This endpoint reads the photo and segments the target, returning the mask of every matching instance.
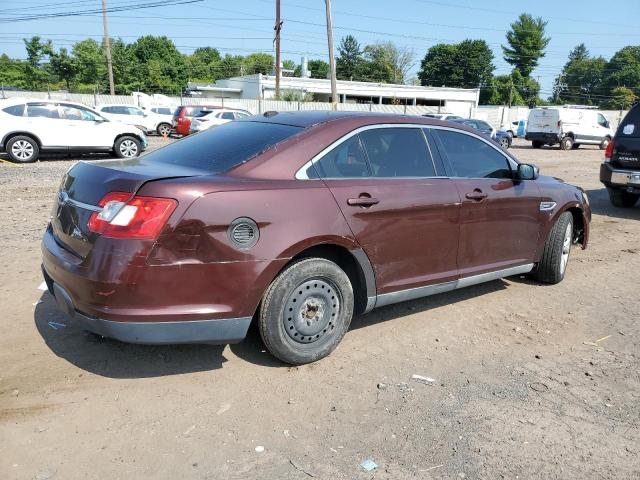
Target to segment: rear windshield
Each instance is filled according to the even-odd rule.
[[[627,114],[622,121],[618,129],[616,136],[620,136],[623,137],[627,136],[636,137],[640,137],[640,104],[636,104]]]
[[[238,121],[225,124],[188,137],[146,155],[145,160],[183,166],[202,170],[212,173],[218,173],[226,171],[248,160],[252,157],[272,146],[302,131],[301,127],[277,124],[245,121]]]

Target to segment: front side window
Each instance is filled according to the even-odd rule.
[[[61,105],[61,110],[62,118],[69,120],[92,121],[97,121],[101,118],[93,112],[87,109],[81,107],[70,105],[65,105]]]
[[[606,128],[607,126],[607,121],[605,117],[602,114],[598,113],[597,117],[597,121],[599,125]]]
[[[14,116],[23,116],[25,104],[20,104],[19,105],[15,105],[7,107],[3,109],[4,112]]]
[[[27,104],[27,116],[31,118],[41,118],[60,119],[57,105],[44,103],[40,103],[38,104]]]
[[[315,162],[316,172],[311,167],[307,172],[308,178],[341,178],[368,177],[370,174],[365,153],[361,144],[360,137],[356,134],[340,144]]]
[[[220,118],[227,120],[233,120],[235,119],[234,114],[233,112],[223,112],[220,116]]]
[[[117,113],[114,111],[115,107],[106,106],[101,108],[101,111],[105,113],[111,113],[109,114]]]
[[[443,149],[453,171],[452,175],[456,177],[473,178],[512,178],[511,171],[506,157],[486,142],[467,134],[445,130],[435,129],[434,133],[439,140],[439,146]]]
[[[421,130],[417,128],[398,128],[391,127],[366,130],[360,133],[361,140],[369,162],[373,177],[430,177],[436,175],[434,165],[428,150],[425,138]]]
[[[492,127],[487,123],[483,121],[477,121],[478,128],[482,130],[491,131],[492,129]]]
[[[144,114],[144,112],[142,110],[135,107],[123,107],[129,115],[143,116]]]

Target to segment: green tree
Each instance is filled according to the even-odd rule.
[[[25,74],[26,62],[8,57],[5,53],[0,56],[0,84],[5,87],[26,88]]]
[[[413,52],[407,49],[398,47],[391,42],[382,42],[366,46],[364,50],[364,59],[361,63],[357,71],[357,79],[361,80],[386,83],[404,83],[409,71],[413,64]]]
[[[537,67],[539,59],[545,56],[544,52],[551,38],[545,36],[545,28],[547,24],[542,18],[533,18],[530,14],[524,13],[519,16],[517,21],[511,24],[511,30],[507,32],[506,37],[509,46],[502,46],[505,61],[513,66],[520,72],[523,77],[529,77],[532,71]]]
[[[282,68],[286,70],[291,70],[295,72],[296,68],[297,70],[297,66],[296,63],[292,60],[288,59],[281,61],[282,65]]]
[[[573,49],[569,54],[569,58],[562,71],[556,79],[554,83],[554,99],[556,102],[576,104],[595,105],[599,103],[599,96],[602,92],[602,86],[603,78],[607,62],[603,57],[591,58],[585,44],[580,44]]]
[[[42,42],[40,36],[34,36],[29,39],[23,40],[27,54],[27,59],[25,67],[25,86],[32,90],[37,90],[43,88],[47,81],[49,76],[48,68],[44,63],[45,57],[50,56],[52,52],[51,41]]]
[[[322,60],[318,59],[308,60],[308,67],[310,74],[311,78],[325,79],[329,78],[329,64]],[[294,76],[299,77],[301,76],[301,65],[295,66]]]
[[[75,43],[72,48],[72,54],[78,65],[77,78],[80,83],[94,86],[98,84],[102,85],[106,85],[106,59],[103,50],[99,43],[92,39],[88,39]]]
[[[363,52],[358,42],[352,35],[347,35],[349,36],[343,37],[338,48],[338,52],[339,54],[336,60],[336,75],[338,79],[347,80],[356,80],[360,74],[360,68],[364,60],[363,57]]]
[[[191,81],[201,81],[210,82],[217,78],[216,74],[216,70],[221,59],[221,55],[217,49],[210,47],[205,47],[201,48],[197,48],[188,58],[189,77]]]
[[[630,108],[638,99],[638,97],[632,89],[622,86],[613,88],[611,92],[611,98],[606,101],[603,106],[609,109],[616,109],[625,110]]]
[[[256,74],[260,73],[264,75],[268,75],[273,73],[275,64],[273,55],[263,53],[248,54],[242,61],[244,74]]]
[[[418,76],[422,85],[439,86],[443,85],[466,88],[484,88],[481,92],[481,101],[483,92],[488,92],[486,87],[490,85],[493,77],[493,53],[484,40],[465,40],[457,44],[439,44],[430,48],[421,63],[421,67]]]
[[[120,39],[110,39],[110,43],[112,58],[112,64],[116,94],[129,94],[133,91],[137,91],[142,89],[142,85],[138,78],[137,72],[143,68],[135,57],[132,46],[124,42]]]
[[[604,77],[603,82],[607,90],[613,94],[613,90],[617,87],[626,87],[632,90],[637,97],[640,97],[640,46],[626,46],[615,53],[608,63],[606,69],[606,73]]]
[[[172,40],[164,36],[149,36],[139,37],[131,46],[133,56],[143,68],[139,68],[137,74],[137,80],[144,90],[151,92],[174,91],[186,87],[188,79],[188,70],[185,56],[177,50]]]
[[[77,63],[75,59],[69,55],[66,48],[61,48],[58,53],[51,53],[50,58],[50,64],[52,73],[58,77],[58,79],[64,82],[68,91],[71,91],[71,85],[74,80],[77,73]]]

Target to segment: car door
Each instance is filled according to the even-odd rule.
[[[66,145],[64,141],[60,136],[63,129],[63,123],[60,118],[58,105],[54,103],[42,102],[27,102],[25,111],[27,129],[39,138],[43,148],[52,148],[62,150],[66,149]]]
[[[80,106],[60,103],[60,114],[65,127],[61,134],[65,141],[65,145],[67,145],[71,148],[83,149],[88,148],[98,148],[111,147],[113,144],[113,135],[111,134],[108,122],[104,122],[100,117],[93,112]]]
[[[461,199],[459,245],[457,262],[461,278],[533,262],[540,232],[540,206],[541,194],[535,182],[531,181],[514,180],[513,170],[517,166],[497,146],[477,135],[458,130],[434,128],[437,147]]]
[[[602,114],[598,112],[596,116],[596,122],[595,131],[597,136],[596,141],[601,142],[605,137],[613,135],[610,129],[610,124],[606,117]]]
[[[368,256],[374,268],[378,294],[382,294],[456,280],[457,276],[456,258],[457,254],[458,220],[460,199],[451,180],[438,175],[422,129],[415,126],[398,125],[382,127],[368,127],[350,134],[318,156],[315,165],[317,173],[331,190],[355,237]]]

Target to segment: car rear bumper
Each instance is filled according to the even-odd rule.
[[[600,180],[605,186],[613,188],[621,188],[633,193],[640,193],[640,169],[636,170],[617,168],[606,162],[601,164],[600,169]]]
[[[560,141],[559,135],[555,133],[537,132],[527,132],[525,135],[525,139],[531,141],[540,141],[546,143],[556,143]]]
[[[146,344],[180,344],[191,343],[224,344],[236,343],[244,339],[250,325],[252,317],[159,322],[149,321],[134,322],[128,321],[114,321],[90,316],[76,309],[71,296],[64,287],[54,281],[42,266],[43,275],[49,291],[53,295],[59,309],[75,324],[81,328],[102,336],[116,339],[127,343]]]

